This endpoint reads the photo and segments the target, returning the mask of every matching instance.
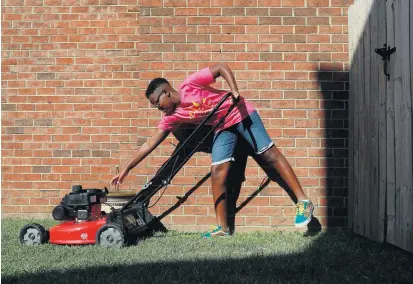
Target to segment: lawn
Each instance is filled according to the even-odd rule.
[[[2,219],[1,257],[2,283],[129,283],[288,283],[413,283],[413,255],[389,245],[380,245],[349,233],[322,233],[307,237],[302,233],[239,233],[232,237],[210,240],[200,239],[198,234],[174,232],[162,233],[142,241],[136,246],[119,249],[106,249],[96,246],[60,246],[47,244],[33,247],[21,246],[18,242],[18,233],[25,223],[38,222],[48,228],[57,222],[49,220]]]

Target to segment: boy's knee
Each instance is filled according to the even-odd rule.
[[[226,179],[227,178],[230,166],[230,162],[225,162],[227,163],[224,163],[216,165],[212,165],[211,168],[211,177],[216,181],[224,182]]]
[[[262,159],[267,163],[269,164],[273,164],[280,160],[281,156],[282,158],[282,153],[274,146],[272,147],[263,153],[261,155]]]

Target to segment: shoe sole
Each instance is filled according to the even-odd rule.
[[[305,221],[301,223],[295,224],[295,227],[303,227],[310,223],[312,219],[312,214],[311,217]]]
[[[224,238],[231,237],[231,235],[226,235],[222,236],[217,236],[207,237],[203,236],[200,238],[205,239],[211,239]]]
[[[212,235],[209,237],[206,238],[210,238],[223,237],[232,236],[228,233],[223,235],[218,234]],[[205,237],[204,235],[203,237]]]

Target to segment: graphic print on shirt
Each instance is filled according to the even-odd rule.
[[[205,98],[198,102],[192,101],[192,105],[190,109],[189,114],[190,119],[194,119],[197,113],[207,112],[211,111],[210,110],[213,106],[214,105],[210,103],[210,101]]]

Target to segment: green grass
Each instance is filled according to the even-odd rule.
[[[47,244],[33,247],[21,246],[18,242],[19,231],[26,223],[39,222],[47,228],[57,223],[49,220],[2,219],[2,240],[1,244],[2,254],[2,283],[129,283],[306,283],[413,283],[413,255],[388,245],[384,246],[347,233],[320,233],[314,236],[306,237],[300,233],[263,233],[237,234],[233,237],[210,240],[201,240],[198,234],[171,232],[160,234],[140,242],[137,246],[114,249],[106,249],[96,246],[61,246]]]

